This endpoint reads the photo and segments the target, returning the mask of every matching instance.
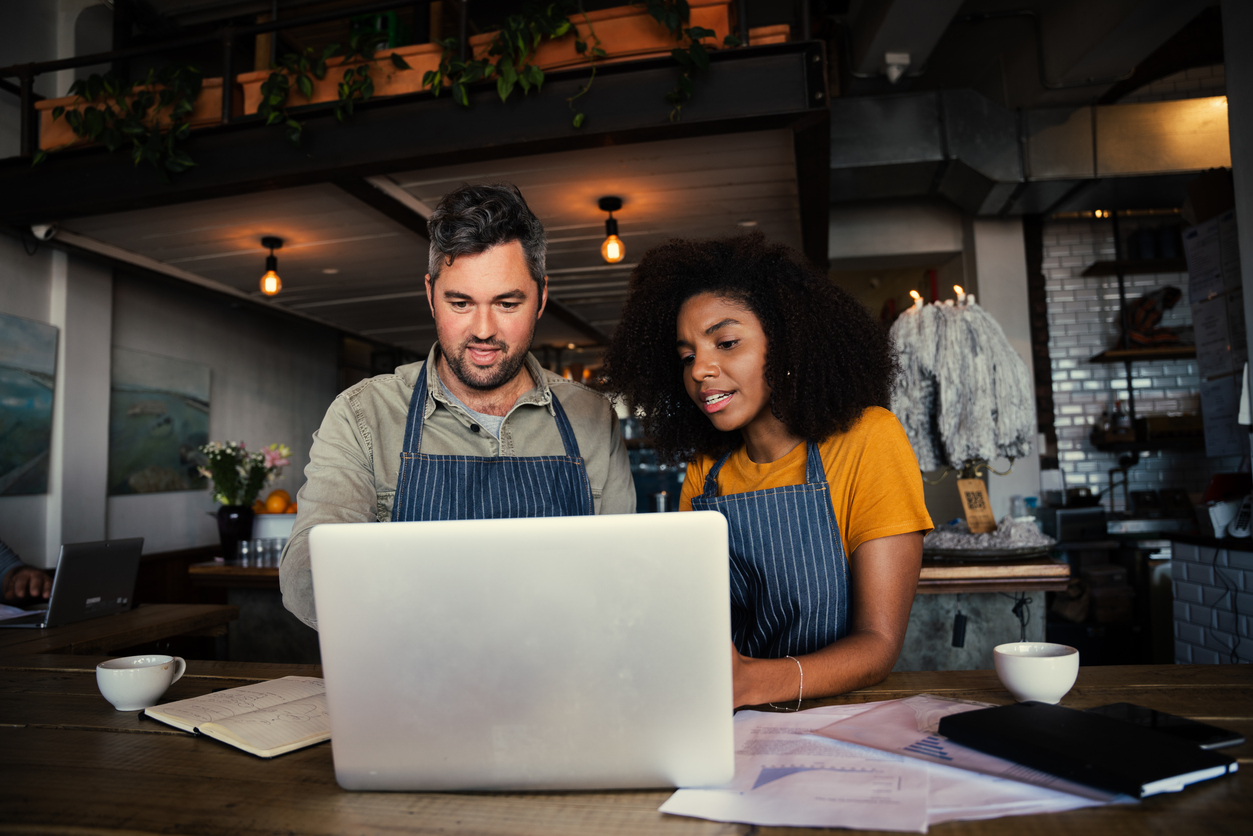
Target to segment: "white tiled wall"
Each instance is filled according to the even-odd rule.
[[[1238,551],[1206,547],[1177,542],[1173,546],[1171,569],[1174,592],[1174,627],[1175,661],[1182,664],[1199,663],[1211,664],[1253,661],[1253,551]]]
[[[1049,340],[1059,461],[1069,487],[1087,484],[1095,494],[1107,488],[1110,469],[1117,467],[1118,455],[1096,451],[1089,440],[1093,423],[1104,410],[1113,410],[1116,399],[1125,398],[1128,384],[1123,364],[1090,363],[1088,358],[1115,345],[1118,338],[1119,297],[1116,277],[1082,277],[1083,270],[1097,260],[1114,260],[1115,250],[1111,222],[1094,220],[1046,223],[1043,236]],[[1131,384],[1135,392],[1137,414],[1199,412],[1197,367],[1194,359],[1133,364]],[[1144,452],[1140,463],[1130,470],[1130,491],[1178,487],[1191,492],[1203,492],[1213,473],[1239,469],[1240,458],[1208,459],[1201,453]],[[1163,327],[1178,327],[1192,324],[1185,273],[1126,276],[1126,294],[1129,301],[1169,283],[1183,291],[1183,298],[1161,321]],[[1124,511],[1121,486],[1104,502],[1106,509]],[[1125,224],[1124,235],[1132,226]]]

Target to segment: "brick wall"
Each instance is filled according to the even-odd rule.
[[[1174,627],[1175,661],[1182,664],[1198,663],[1213,664],[1236,662],[1253,662],[1253,562],[1253,551],[1235,551],[1175,542],[1173,546],[1171,569],[1174,592]]]
[[[1089,438],[1093,423],[1104,410],[1113,411],[1116,399],[1127,399],[1127,381],[1123,364],[1088,363],[1090,357],[1115,345],[1118,338],[1119,297],[1116,277],[1082,277],[1081,272],[1096,260],[1114,260],[1113,224],[1104,220],[1048,222],[1043,228],[1043,259],[1058,458],[1068,487],[1087,485],[1095,494],[1107,488],[1110,469],[1117,467],[1117,455],[1094,450]],[[1195,359],[1132,364],[1137,415],[1199,412],[1199,380]],[[1179,487],[1190,492],[1203,492],[1213,473],[1238,470],[1240,458],[1207,458],[1201,453],[1158,452],[1143,453],[1140,463],[1130,470],[1130,491]],[[1126,293],[1129,301],[1169,283],[1183,291],[1183,299],[1163,317],[1162,327],[1180,327],[1192,324],[1186,273],[1126,276]],[[1108,510],[1124,511],[1122,487],[1102,499]],[[1122,225],[1124,237],[1135,230],[1130,223]]]

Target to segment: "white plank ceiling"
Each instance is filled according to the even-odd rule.
[[[396,173],[389,178],[428,207],[463,182],[510,182],[517,185],[548,232],[550,295],[609,335],[618,321],[631,269],[643,252],[671,237],[717,237],[744,231],[742,224],[750,221],[770,238],[800,249],[800,220],[791,132],[780,130],[614,146]],[[332,185],[322,184],[76,219],[63,224],[71,231],[262,299],[258,286],[267,252],[259,243],[263,235],[283,238],[284,247],[276,253],[284,290],[269,303],[385,343],[425,353],[435,336],[422,288],[428,240]],[[618,265],[605,265],[599,254],[606,216],[596,204],[605,195],[621,196],[624,208],[616,214],[627,257]],[[537,345],[590,344],[591,338],[547,315],[536,332]]]

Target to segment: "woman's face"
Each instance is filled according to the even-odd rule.
[[[693,297],[682,304],[677,321],[677,351],[683,367],[683,380],[687,393],[718,430],[741,431],[757,422],[777,422],[770,410],[771,390],[765,379],[767,340],[759,319],[741,303],[706,292]]]

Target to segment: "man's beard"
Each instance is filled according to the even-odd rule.
[[[446,363],[460,382],[470,388],[481,391],[488,391],[496,389],[508,383],[516,377],[525,363],[525,359],[534,337],[534,325],[526,340],[526,346],[511,354],[507,345],[499,340],[468,340],[460,345],[456,353],[448,352],[441,344],[441,352]],[[477,367],[467,359],[467,348],[472,343],[476,345],[489,345],[502,351],[497,365],[483,369]]]

